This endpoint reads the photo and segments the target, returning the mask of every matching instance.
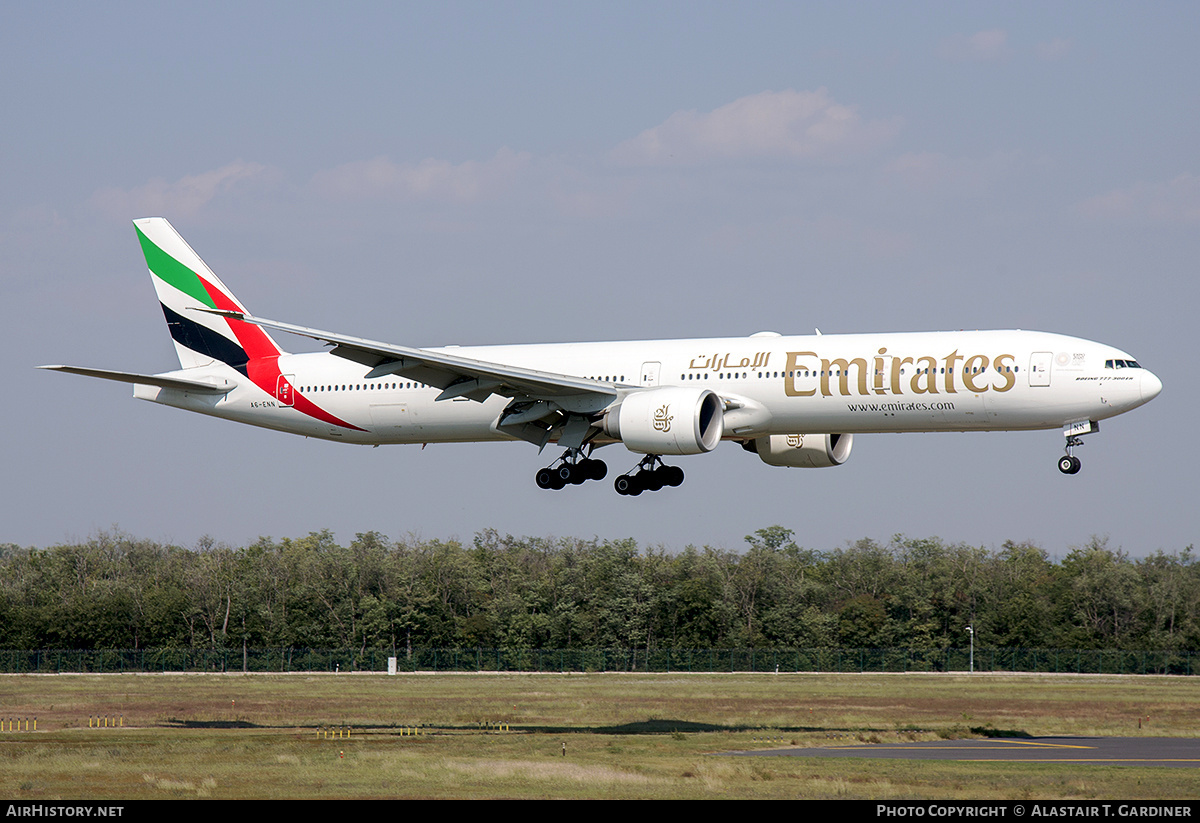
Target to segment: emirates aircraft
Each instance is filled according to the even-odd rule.
[[[536,473],[536,484],[548,490],[605,478],[608,467],[593,455],[599,447],[619,443],[639,458],[614,484],[618,494],[633,495],[683,483],[683,470],[663,463],[663,457],[711,452],[723,441],[733,441],[771,466],[813,468],[840,465],[848,459],[855,433],[1063,429],[1066,450],[1057,463],[1063,474],[1077,474],[1081,463],[1072,451],[1106,419],[1141,406],[1161,393],[1161,381],[1128,354],[1105,344],[1049,333],[1019,330],[788,336],[763,331],[748,337],[418,349],[364,339],[253,317],[163,217],[133,221],[182,368],[153,375],[56,365],[45,368],[133,384],[136,398],[303,436],[370,445],[523,440],[542,449],[555,442],[562,455]],[[308,337],[333,347],[325,352],[288,354],[275,343],[267,329]]]

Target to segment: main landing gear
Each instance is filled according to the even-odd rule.
[[[542,469],[537,472],[535,478],[537,485],[543,489],[560,490],[569,484],[578,485],[590,480],[603,480],[607,474],[607,466],[602,460],[584,457],[581,449],[567,449],[554,465]]]
[[[657,491],[666,486],[680,486],[685,478],[682,468],[664,465],[658,455],[647,455],[633,470],[616,478],[614,486],[619,495],[637,496],[644,491]]]
[[[537,485],[543,489],[561,490],[567,485],[578,485],[590,480],[603,480],[608,472],[604,461],[584,456],[582,449],[567,449],[554,464],[538,471],[535,477]],[[680,486],[684,481],[684,472],[680,468],[663,464],[659,455],[647,455],[630,471],[616,478],[614,486],[620,495],[638,496],[644,491],[657,491],[666,486]]]

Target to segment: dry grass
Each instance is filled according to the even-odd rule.
[[[793,798],[1194,798],[1195,771],[1185,769],[724,757],[724,751],[844,742],[891,742],[967,736],[989,729],[1029,734],[1193,736],[1200,727],[1200,678],[1001,675],[401,675],[342,675],[77,675],[0,677],[0,717],[38,717],[38,732],[0,732],[0,794],[14,800],[234,797]],[[123,728],[89,729],[89,716],[122,717]],[[317,734],[320,727],[349,728],[351,736],[333,739]],[[423,726],[422,736],[401,736],[401,728]],[[508,723],[507,733],[482,725]]]

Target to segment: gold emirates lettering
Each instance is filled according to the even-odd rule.
[[[1006,353],[990,358],[984,354],[962,355],[956,349],[940,359],[932,356],[902,357],[890,356],[890,369],[885,361],[888,349],[880,348],[874,358],[873,371],[865,358],[821,358],[813,351],[787,352],[784,376],[784,394],[793,397],[815,396],[818,388],[801,389],[796,386],[797,372],[808,372],[819,378],[819,391],[822,396],[832,396],[835,388],[841,396],[880,394],[902,395],[908,393],[917,394],[957,393],[959,385],[974,393],[1010,391],[1016,384],[1016,374],[1012,371],[1015,355]],[[912,376],[905,374],[905,367],[912,365]],[[836,386],[831,386],[831,377],[837,377]],[[962,379],[956,384],[956,374]],[[903,382],[907,377],[907,392]]]

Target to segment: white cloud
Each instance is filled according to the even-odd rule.
[[[853,107],[836,103],[823,88],[815,91],[767,91],[741,98],[710,112],[678,111],[662,123],[617,146],[609,156],[618,163],[634,165],[675,164],[693,164],[716,160],[773,159],[833,159],[872,148],[890,139],[899,128],[899,119],[865,122]]]
[[[191,216],[216,197],[233,189],[247,181],[260,178],[268,171],[267,166],[238,160],[218,169],[184,177],[171,183],[161,177],[152,179],[144,185],[132,189],[108,188],[97,191],[92,197],[92,203],[103,212],[121,217],[158,215]]]
[[[956,158],[933,152],[906,153],[891,161],[887,167],[888,174],[895,180],[910,188],[952,194],[969,194],[978,193],[1010,171],[1017,162],[1016,157],[1010,154],[996,153],[982,159]]]
[[[958,62],[965,61],[973,61],[984,62],[1004,59],[1008,53],[1006,31],[998,29],[992,29],[977,32],[971,35],[957,34],[942,41],[939,51],[943,58]]]
[[[502,147],[491,159],[481,162],[471,161],[455,164],[440,159],[428,158],[418,163],[398,164],[385,157],[345,164],[313,175],[312,186],[325,194],[345,199],[402,197],[420,199],[425,198],[455,202],[473,202],[496,193],[509,185],[530,162],[530,155]]]
[[[1037,54],[1040,59],[1051,61],[1064,58],[1070,51],[1073,45],[1071,39],[1060,38],[1056,38],[1049,41],[1037,44],[1036,49]]]
[[[1139,183],[1123,189],[1118,189],[1083,201],[1079,207],[1081,213],[1091,218],[1127,222],[1146,222],[1195,224],[1200,223],[1200,177],[1186,172],[1168,181],[1148,183]]]
[[[577,219],[602,219],[618,217],[629,214],[632,207],[640,200],[639,193],[644,182],[629,175],[598,174],[591,164],[581,165],[575,164],[555,158],[542,164],[542,170],[546,173],[544,191],[556,214]]]

